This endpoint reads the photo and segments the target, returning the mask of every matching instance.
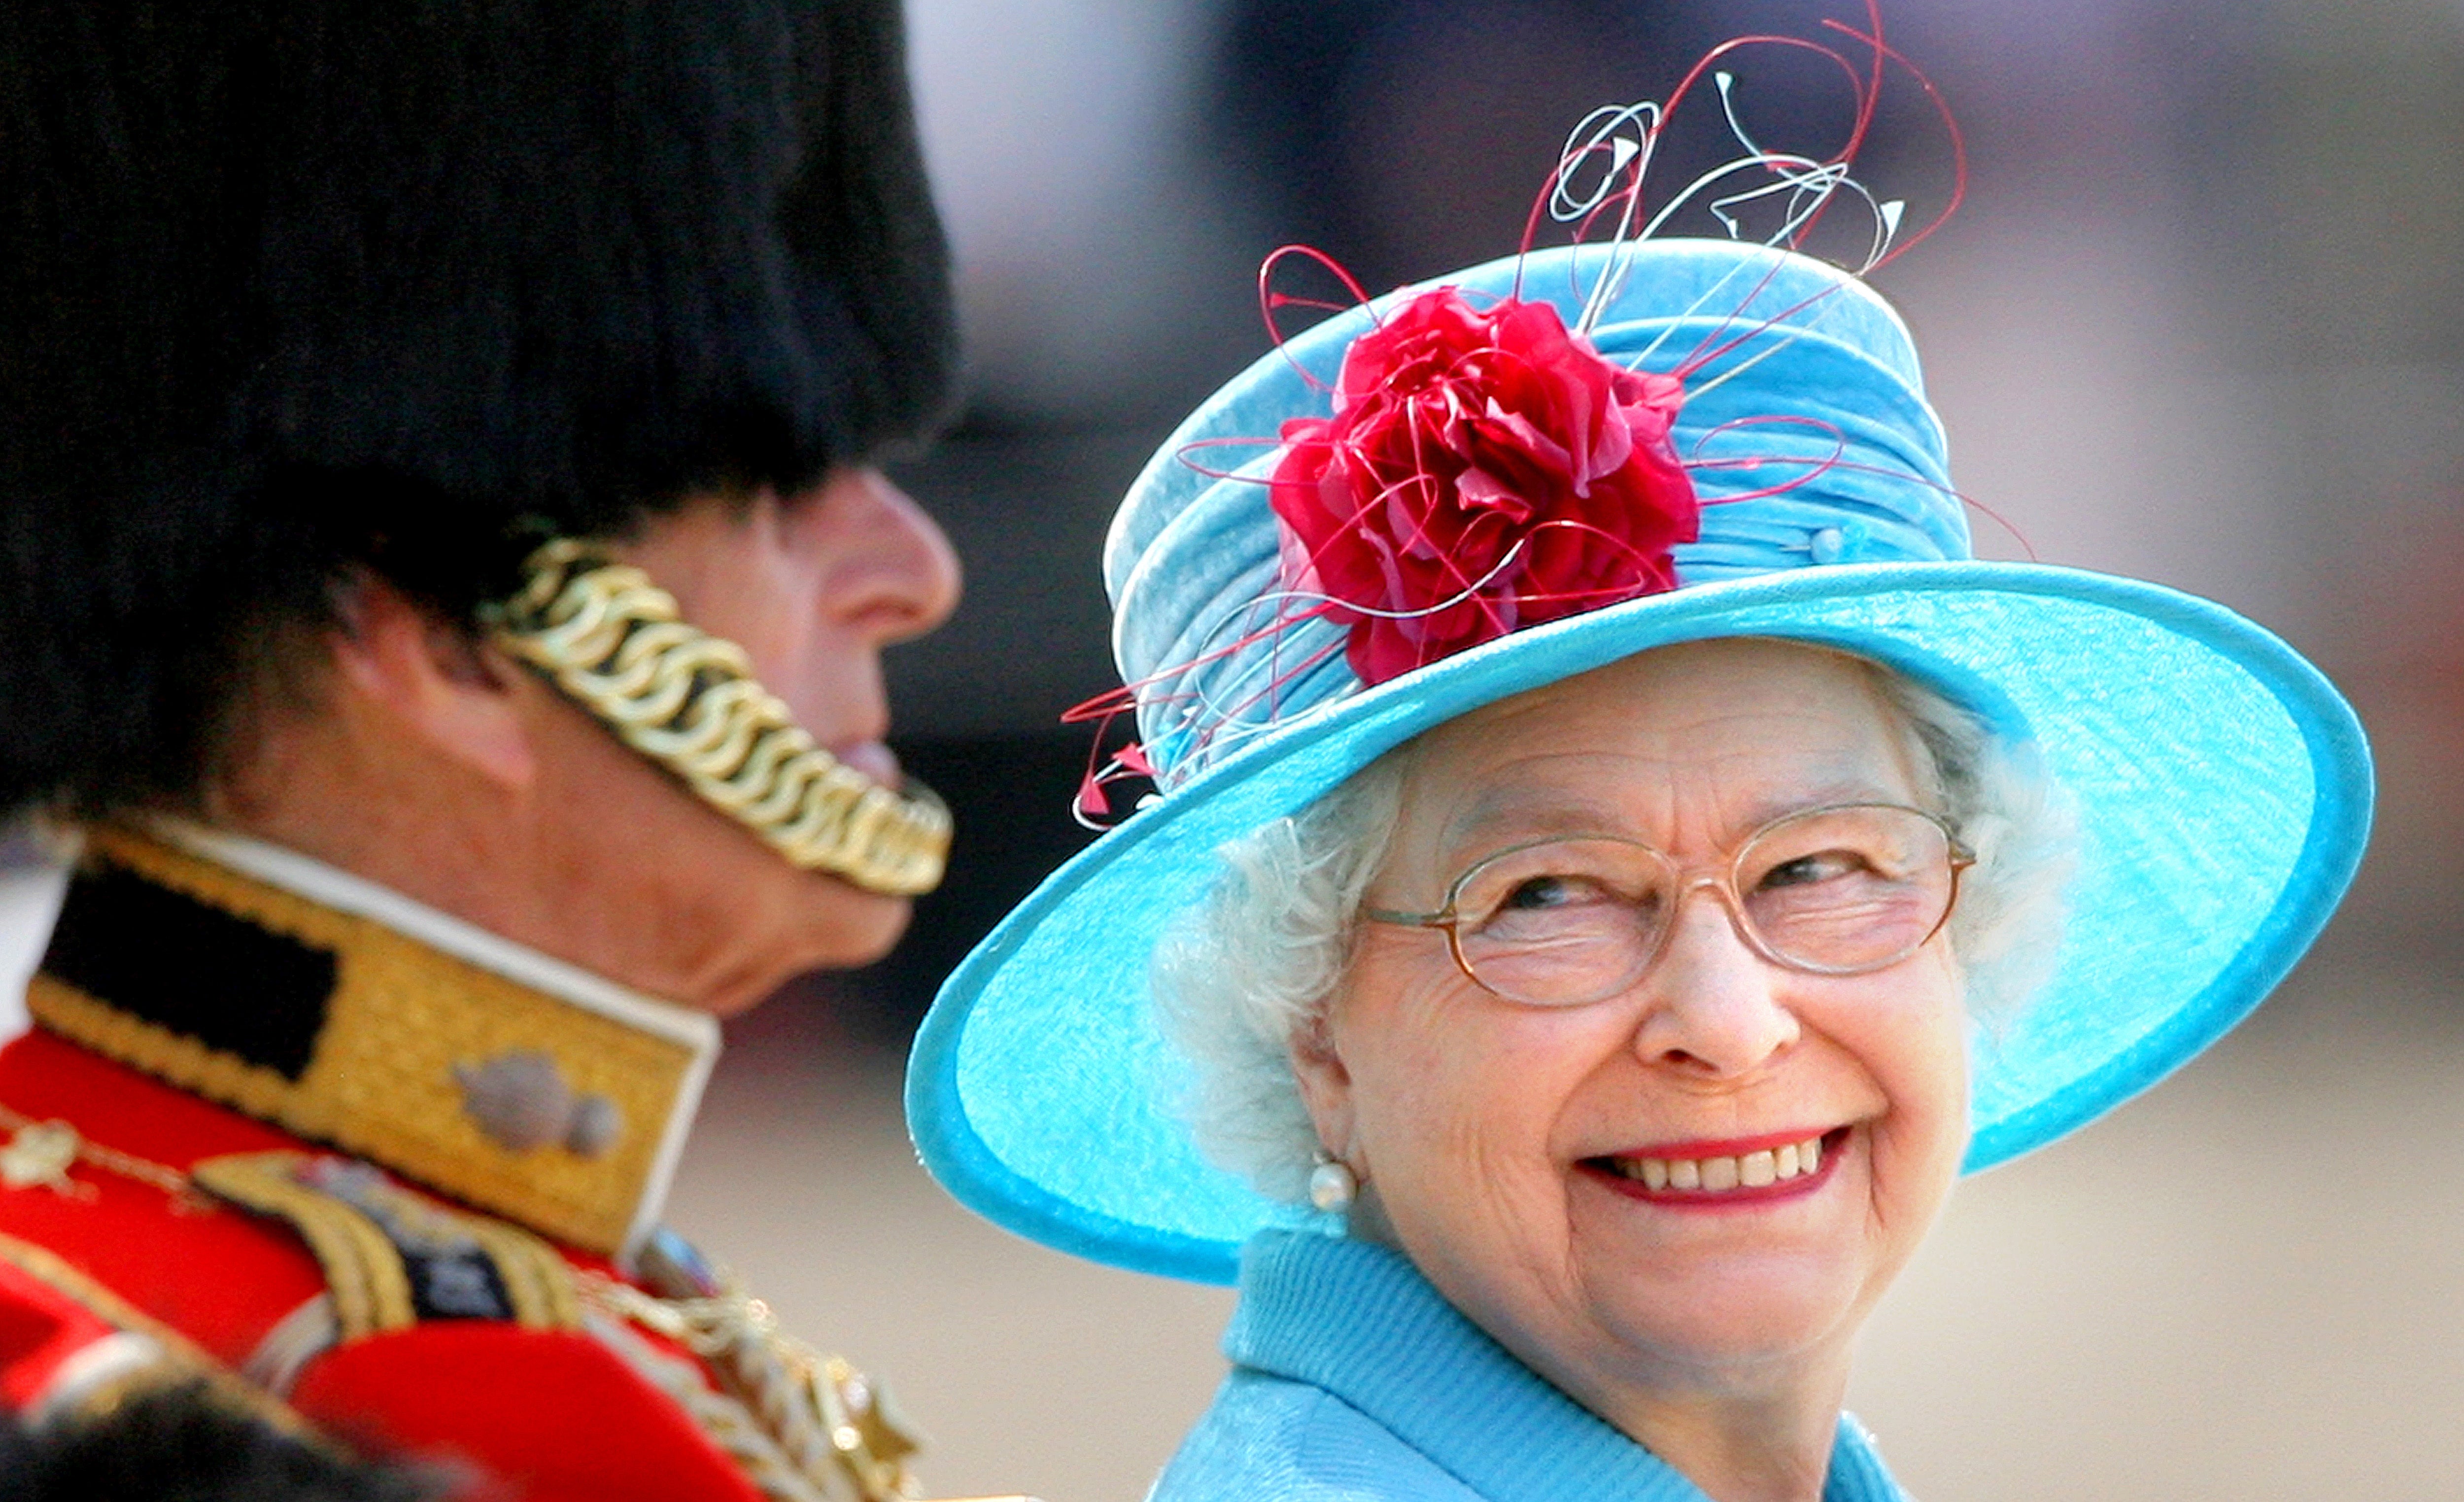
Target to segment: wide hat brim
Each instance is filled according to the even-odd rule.
[[[2079,813],[2080,851],[2056,971],[2041,992],[1998,1027],[1976,1029],[1969,1171],[2002,1162],[2059,1138],[2160,1080],[2232,1027],[2285,975],[2318,933],[2355,872],[2367,833],[2373,786],[2366,744],[2353,711],[2316,670],[2273,634],[2221,606],[2146,583],[2054,566],[1961,561],[1835,565],[1696,585],[1518,632],[1281,724],[1125,822],[1048,878],[950,976],[916,1039],[908,1086],[908,1113],[924,1163],[958,1200],[1009,1230],[1089,1259],[1168,1276],[1230,1283],[1240,1244],[1261,1226],[1295,1216],[1202,1157],[1177,1111],[1190,1068],[1159,1033],[1148,997],[1148,964],[1157,938],[1215,879],[1220,846],[1309,804],[1411,736],[1481,706],[1666,644],[1713,637],[1771,637],[1823,645],[1883,662],[1989,717],[2003,736],[2033,741]]]

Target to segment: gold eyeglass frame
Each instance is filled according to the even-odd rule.
[[[1732,929],[1754,955],[1778,968],[1828,978],[1869,974],[1896,965],[1921,950],[1942,931],[1957,904],[1962,875],[1977,858],[1944,817],[1925,809],[1888,802],[1859,802],[1814,806],[1786,813],[1764,823],[1738,841],[1717,865],[1682,867],[1662,850],[1628,836],[1593,832],[1557,834],[1520,842],[1478,858],[1448,885],[1444,905],[1432,913],[1411,913],[1363,906],[1362,917],[1393,926],[1443,930],[1456,965],[1475,985],[1515,1005],[1552,1009],[1592,1005],[1628,990],[1650,973],[1666,952],[1684,905],[1697,890],[1708,889],[1724,902]],[[1536,1001],[1501,990],[1481,976],[1463,951],[1458,905],[1464,888],[1486,868],[1509,856],[1546,846],[1580,842],[1605,842],[1633,848],[1654,858],[1672,878],[1672,896],[1653,941],[1631,973],[1598,995],[1572,1001]],[[1884,959],[1834,968],[1808,963],[1777,952],[1758,930],[1738,895],[1737,876],[1745,856],[1774,830],[1802,820],[1867,808],[1914,814],[1940,830],[1945,840],[1950,878],[1941,913],[1923,936]]]
[[[643,756],[673,774],[696,796],[749,829],[800,869],[825,872],[879,895],[910,896],[932,891],[943,876],[953,826],[945,805],[918,783],[892,790],[835,758],[797,723],[786,705],[759,682],[743,648],[683,621],[674,598],[636,566],[618,563],[579,540],[559,539],[535,549],[526,562],[524,586],[489,612],[493,638]]]

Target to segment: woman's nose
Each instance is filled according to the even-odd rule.
[[[1680,905],[1662,955],[1641,983],[1648,1007],[1639,1024],[1634,1047],[1646,1062],[1669,1065],[1706,1077],[1727,1078],[1748,1074],[1796,1042],[1799,1023],[1777,990],[1778,973],[1748,945],[1722,899],[1700,888]]]
[[[829,478],[829,507],[837,513],[847,544],[828,602],[831,613],[881,646],[921,635],[943,623],[957,607],[961,587],[960,563],[945,534],[927,512],[877,469],[862,468],[838,472]]]

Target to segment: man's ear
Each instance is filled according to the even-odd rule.
[[[339,603],[341,626],[328,636],[334,664],[344,688],[429,746],[509,791],[528,788],[538,773],[534,749],[524,723],[517,668],[468,629],[446,620],[380,578],[363,574],[344,586]]]
[[[1302,1098],[1315,1127],[1321,1146],[1331,1155],[1349,1161],[1354,1157],[1352,1087],[1348,1070],[1334,1045],[1326,1011],[1321,1010],[1294,1031],[1289,1044],[1290,1060]],[[1365,1165],[1351,1162],[1356,1173]]]

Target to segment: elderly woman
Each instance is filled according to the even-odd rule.
[[[1807,257],[1727,242],[1666,241],[1532,254],[1331,319],[1243,375],[1168,443],[1123,507],[1107,559],[1119,651],[1162,794],[1050,880],[954,976],[918,1043],[910,1109],[928,1163],[963,1200],[1025,1235],[1127,1268],[1241,1283],[1230,1379],[1157,1485],[1158,1498],[1884,1498],[1900,1494],[1841,1404],[1854,1334],[1939,1212],[1954,1179],[2057,1138],[2175,1069],[2253,1007],[2314,937],[2353,871],[2368,822],[2369,766],[2351,713],[2311,668],[2255,625],[2159,586],[2050,567],[1975,563],[1904,325],[1855,277]],[[1233,475],[1184,463],[1212,440],[1280,431],[1273,452]]]

